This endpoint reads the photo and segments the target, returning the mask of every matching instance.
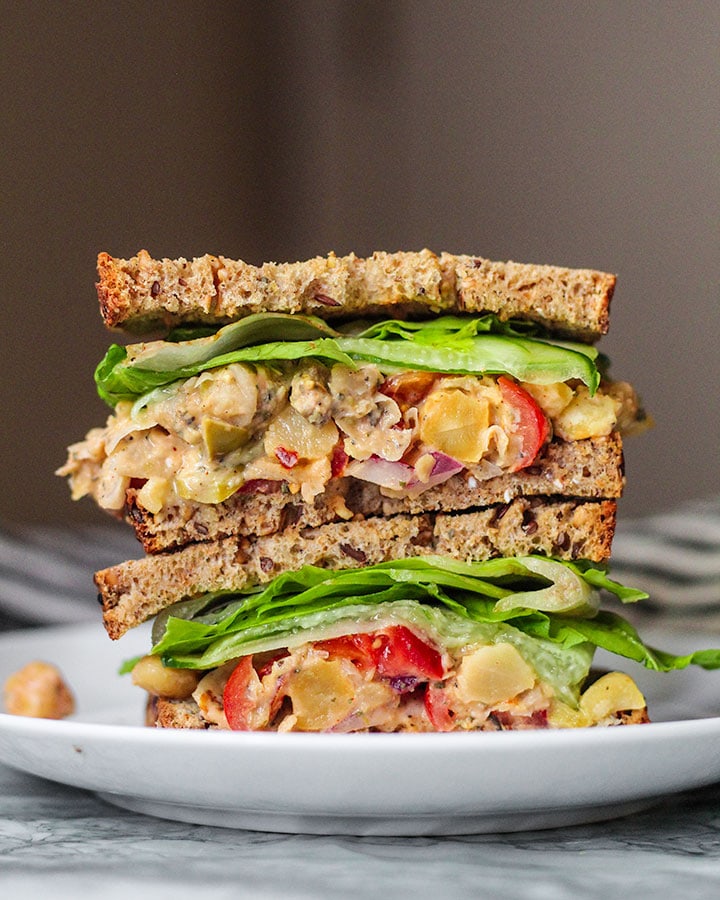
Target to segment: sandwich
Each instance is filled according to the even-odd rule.
[[[630,724],[648,721],[645,699],[629,675],[590,672],[597,646],[658,670],[714,662],[707,654],[680,658],[646,647],[632,626],[615,612],[599,609],[602,594],[630,603],[646,595],[613,582],[607,571],[619,498],[624,486],[622,436],[643,430],[648,420],[631,385],[610,378],[608,362],[594,346],[607,329],[615,278],[607,273],[486,260],[424,250],[254,265],[218,256],[157,261],[144,251],[127,260],[99,254],[97,293],[105,325],[129,335],[129,343],[112,345],[94,373],[99,395],[112,409],[106,423],[72,446],[60,474],[68,478],[74,500],[86,496],[133,527],[146,555],[95,573],[105,628],[112,640],[154,617],[150,653],[124,667],[148,694],[148,722],[161,727],[291,731],[475,731]]]

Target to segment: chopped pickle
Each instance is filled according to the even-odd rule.
[[[250,434],[249,428],[239,427],[211,417],[204,417],[202,421],[202,437],[207,455],[211,458],[222,456],[238,449],[248,441]]]
[[[221,503],[229,497],[242,485],[244,480],[242,476],[233,472],[213,473],[201,469],[196,471],[179,472],[175,478],[175,488],[178,495],[183,499],[194,500],[201,503]]]
[[[643,709],[646,705],[645,699],[633,680],[626,674],[619,672],[612,672],[603,676],[593,683],[582,695],[580,701],[580,710],[586,714],[593,722],[597,722],[619,711]]]
[[[589,715],[580,709],[576,709],[554,698],[551,702],[548,712],[548,725],[553,728],[568,728],[587,727],[593,724]]]
[[[150,477],[138,492],[137,499],[144,508],[154,515],[160,511],[165,503],[168,492],[170,487],[170,483],[168,479],[157,477]]]
[[[490,426],[489,402],[484,398],[469,395],[460,390],[436,390],[428,395],[419,413],[420,439],[427,445],[465,463],[478,463],[486,447],[482,432]]]
[[[535,673],[513,645],[504,643],[481,647],[462,659],[457,679],[458,692],[465,702],[480,702],[486,704],[493,704],[511,699],[534,686],[536,679]]]

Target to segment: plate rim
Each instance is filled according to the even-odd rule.
[[[180,821],[289,833],[411,835],[424,834],[444,835],[546,827],[612,818],[637,800],[649,806],[667,796],[720,781],[720,715],[671,720],[627,727],[530,730],[526,731],[398,734],[322,734],[156,729],[142,725],[142,704],[137,705],[137,721],[126,725],[133,688],[119,692],[111,708],[123,721],[44,720],[0,713],[0,762],[24,772],[94,793],[125,808]],[[96,649],[103,630],[86,623],[15,630],[0,634],[0,652],[12,640],[15,660],[41,639],[46,649],[67,640],[65,655],[89,640]],[[178,783],[178,771],[198,760],[222,773],[239,764],[240,780],[230,788],[215,774],[208,782],[208,804],[198,801],[198,789],[184,794]],[[435,770],[420,795],[408,801],[407,785]],[[701,761],[705,767],[674,765],[679,748],[693,747],[689,760]],[[561,759],[569,766],[565,777],[551,785],[548,776]],[[482,771],[492,771],[507,791],[482,781]],[[339,786],[346,787],[351,779],[347,808],[341,814]],[[612,773],[631,759],[630,772],[613,781]],[[380,784],[368,788],[366,779],[379,772]],[[597,768],[586,773],[579,762],[587,760]],[[518,771],[528,793],[516,788]],[[522,806],[530,817],[515,816]],[[459,772],[468,780],[458,785]],[[651,763],[638,770],[643,758]],[[276,783],[276,772],[287,770]],[[147,637],[138,629],[138,642]],[[291,778],[297,768],[297,784]]]
[[[41,731],[49,727],[61,734],[67,731],[96,737],[108,730],[115,735],[131,736],[141,741],[154,740],[192,740],[235,741],[239,738],[257,742],[282,740],[284,744],[298,740],[302,744],[323,740],[346,741],[349,737],[355,742],[376,745],[407,740],[415,745],[424,741],[463,742],[469,739],[527,741],[539,738],[566,743],[570,741],[631,740],[638,734],[655,734],[659,731],[690,730],[690,726],[700,727],[700,731],[720,729],[720,712],[715,716],[694,716],[680,719],[653,721],[643,724],[640,729],[626,727],[547,729],[489,732],[393,734],[375,733],[371,734],[293,733],[281,734],[267,731],[257,732],[240,732],[215,729],[163,729],[149,728],[138,719],[137,724],[84,721],[75,714],[63,720],[37,719],[9,714],[0,709],[0,730]],[[5,643],[32,642],[39,637],[43,640],[95,640],[97,636],[103,637],[102,628],[90,620],[83,622],[29,627],[0,632],[0,652]],[[135,639],[149,635],[149,623],[145,622],[133,630]],[[687,637],[693,632],[687,631],[675,637]]]

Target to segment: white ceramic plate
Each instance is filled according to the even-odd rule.
[[[643,809],[667,794],[720,781],[720,674],[694,670],[670,675],[638,674],[656,721],[653,725],[605,729],[446,735],[330,735],[169,731],[142,728],[142,693],[116,674],[120,660],[146,650],[149,638],[145,627],[112,644],[98,626],[77,626],[11,633],[0,636],[0,679],[32,659],[45,659],[59,665],[77,695],[77,713],[70,719],[58,722],[0,715],[0,761],[34,775],[93,791],[116,805],[144,813],[187,822],[272,831],[336,834],[427,835],[514,831],[598,821]],[[653,635],[654,643],[676,651],[708,645],[707,639]]]

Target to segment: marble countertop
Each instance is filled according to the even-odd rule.
[[[9,898],[48,896],[60,900],[88,891],[92,897],[125,899],[141,888],[154,900],[189,897],[228,898],[502,897],[508,900],[632,897],[716,898],[720,889],[720,786],[672,797],[647,812],[599,824],[536,832],[439,838],[331,837],[240,831],[166,821],[115,809],[89,793],[29,776],[0,765],[0,893]]]

